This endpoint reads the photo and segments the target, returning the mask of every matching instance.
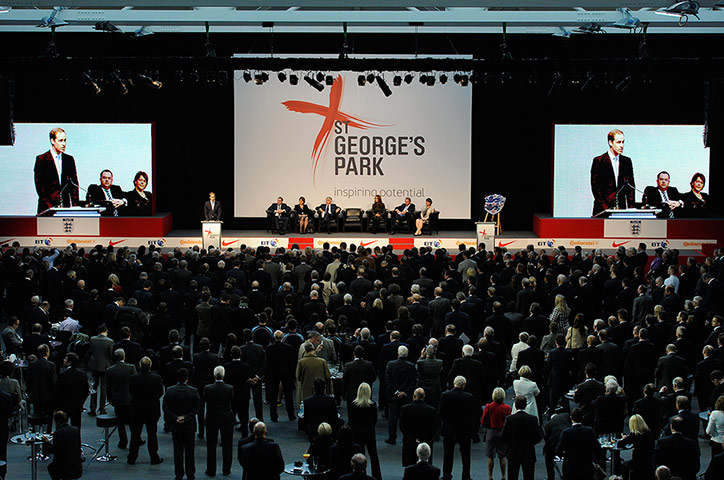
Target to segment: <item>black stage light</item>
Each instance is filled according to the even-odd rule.
[[[324,85],[323,85],[318,81],[308,75],[304,75],[304,79],[310,86],[314,88],[320,92],[324,90]]]
[[[462,74],[460,80],[460,86],[464,86],[462,87],[468,86],[469,80],[469,79],[468,75],[464,74]]]
[[[294,74],[290,74],[289,77],[289,81],[290,85],[295,86],[298,84],[298,79],[299,81],[298,75]]]
[[[269,76],[267,72],[262,72],[254,75],[254,80],[255,84],[259,85],[263,85],[269,78]]]
[[[182,70],[176,70],[174,74],[175,81],[178,83],[183,83],[184,81],[184,75]]]
[[[366,78],[365,75],[361,74],[360,74],[357,79],[358,86],[365,86],[366,82]]]
[[[279,72],[278,74],[278,78],[280,82],[284,82],[287,78],[287,75],[283,72]]]
[[[427,86],[434,86],[436,81],[435,75],[427,75]]]
[[[560,86],[562,78],[562,76],[560,72],[554,72],[551,82],[551,86],[549,87],[548,94],[549,97],[553,96],[556,91]]]
[[[427,75],[425,74],[420,74],[418,78],[418,79],[421,84],[427,84]]]
[[[401,85],[402,81],[402,77],[399,75],[395,75],[393,79],[393,85],[397,87],[398,87]]]
[[[326,75],[325,78],[325,83],[327,86],[331,86],[333,85],[334,77],[331,75]]]
[[[207,84],[215,84],[217,81],[217,71],[216,71],[211,70],[206,72],[206,77],[205,79]]]
[[[621,93],[625,91],[632,85],[633,81],[633,77],[631,75],[627,75],[617,83],[614,88],[616,92]]]
[[[119,88],[121,95],[125,95],[129,92],[127,87],[121,78],[118,70],[116,70],[111,73],[109,77],[110,81],[117,84]]]
[[[219,86],[223,86],[227,85],[228,81],[228,73],[226,70],[222,70],[218,72],[218,84]]]
[[[96,95],[100,93],[101,89],[97,82],[91,76],[89,71],[85,71],[81,75],[84,80],[86,85],[88,85],[91,89]]]
[[[375,75],[373,73],[369,73],[367,76],[367,82],[369,83],[373,83],[375,78]]]
[[[316,80],[321,83],[322,82],[323,82],[325,77],[324,73],[320,72],[319,71],[316,75]]]
[[[94,29],[98,31],[115,32],[121,32],[121,30],[117,27],[108,21],[100,21],[102,22],[97,22],[94,27]]]
[[[376,78],[377,82],[378,85],[386,97],[387,97],[391,96],[392,92],[391,90],[385,81],[382,77],[378,75]]]
[[[246,70],[243,74],[243,78],[246,83],[249,83],[252,79],[252,75],[247,71]]]
[[[458,84],[460,83],[461,79],[461,75],[456,73],[453,77],[453,81]]]
[[[148,86],[157,90],[162,88],[163,85],[161,81],[157,80],[154,79],[147,75],[139,74],[137,76],[141,83],[142,83]]]
[[[414,78],[412,74],[406,74],[404,79],[405,83],[409,85],[410,84],[412,83],[413,79]]]
[[[200,78],[199,72],[195,69],[189,72],[188,76],[191,82],[192,83],[196,84],[199,82]],[[246,81],[246,76],[245,79]]]
[[[445,74],[441,74],[439,78],[440,83],[442,84],[446,84],[448,80],[448,76]]]

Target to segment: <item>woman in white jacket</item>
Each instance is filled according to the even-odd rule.
[[[526,413],[538,418],[538,411],[535,397],[540,394],[539,388],[534,381],[530,380],[531,370],[527,365],[519,367],[518,373],[520,378],[514,381],[513,384],[515,396],[522,395],[526,397],[527,405],[525,409]],[[514,405],[512,414],[517,411]]]

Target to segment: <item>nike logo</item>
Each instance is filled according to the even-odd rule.
[[[614,241],[613,243],[612,241],[612,247],[614,248],[618,248],[618,247],[626,244],[630,242],[629,241],[625,241],[620,243],[618,243]]]
[[[360,247],[365,247],[372,244],[376,242],[378,240],[374,240],[370,242],[360,242]]]
[[[10,238],[10,239],[0,241],[0,245],[4,245],[3,244],[11,242],[11,241],[15,239],[14,238]]]
[[[231,241],[223,241],[222,239],[222,246],[225,246],[223,247],[229,246],[239,241],[239,239]]]
[[[499,247],[504,247],[512,244],[516,241],[512,241],[505,243],[499,242]]]
[[[115,241],[115,242],[111,240],[109,242],[109,246],[114,246],[123,242],[127,240],[125,239],[121,239],[123,240]]]

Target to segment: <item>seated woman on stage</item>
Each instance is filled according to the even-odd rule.
[[[371,218],[373,227],[371,232],[376,235],[378,227],[381,221],[384,221],[384,216],[386,211],[385,204],[383,203],[380,195],[376,195],[374,198],[374,203],[372,204],[371,213],[372,217]]]
[[[126,213],[127,215],[136,216],[147,216],[152,214],[152,193],[145,191],[148,185],[148,175],[145,171],[140,171],[135,174],[133,182],[135,187],[131,192],[125,192],[125,197],[127,200],[128,205]]]
[[[704,174],[698,172],[693,175],[690,183],[691,187],[691,191],[681,196],[684,203],[684,208],[690,217],[701,217],[706,215],[709,205],[709,195],[701,191],[705,185],[706,180]]]
[[[308,226],[310,216],[313,216],[314,212],[307,206],[306,202],[305,197],[301,196],[298,203],[294,208],[294,212],[298,219],[299,231],[300,235],[306,233]]]
[[[422,231],[423,225],[429,222],[430,215],[436,211],[432,206],[432,202],[431,198],[426,198],[425,203],[425,207],[421,210],[420,215],[416,220],[416,231],[413,235],[417,236],[421,235]]]

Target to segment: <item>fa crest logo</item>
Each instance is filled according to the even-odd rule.
[[[74,230],[74,218],[63,218],[62,222],[62,226],[64,233],[68,234],[72,234]]]
[[[630,234],[633,236],[639,236],[641,233],[641,221],[635,220],[631,220],[630,223]]]

